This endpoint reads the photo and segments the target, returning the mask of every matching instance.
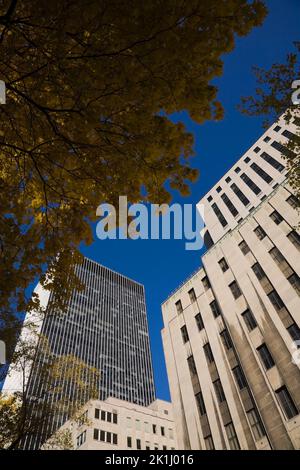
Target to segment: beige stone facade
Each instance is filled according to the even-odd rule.
[[[171,403],[161,400],[156,400],[147,407],[141,406],[125,401],[114,398],[109,398],[104,401],[94,400],[90,400],[85,407],[82,416],[82,420],[83,424],[80,425],[80,418],[77,422],[71,421],[66,422],[60,430],[64,430],[68,429],[72,432],[73,447],[77,450],[169,450],[177,449],[177,442],[173,417],[173,411]]]
[[[205,212],[209,219],[208,228],[214,243],[202,257],[202,267],[162,304],[164,327],[162,334],[179,448],[196,449],[300,449],[300,351],[296,349],[300,342],[300,255],[299,214],[296,200],[284,176],[285,170],[273,174],[271,186],[260,194],[260,202],[251,201],[251,209],[242,214],[241,219],[232,221],[219,200],[219,204],[230,223],[224,228],[211,209]],[[215,188],[221,187],[221,191],[210,192],[215,200],[225,193],[220,181]],[[263,183],[248,172],[258,185],[263,189]],[[263,137],[277,133],[281,130],[267,132]],[[250,197],[240,180],[239,187]],[[235,198],[230,199],[237,205]]]

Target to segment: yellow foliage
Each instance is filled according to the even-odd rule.
[[[235,36],[247,34],[255,26],[261,24],[266,12],[262,1],[248,2],[244,0],[168,0],[160,1],[120,0],[102,1],[32,0],[28,2],[3,1],[0,7],[0,24],[1,46],[0,76],[6,78],[7,104],[0,107],[1,132],[0,137],[0,305],[3,311],[13,304],[19,312],[33,303],[24,297],[24,289],[38,276],[45,265],[49,267],[48,276],[42,276],[41,281],[45,287],[58,290],[65,298],[77,284],[71,263],[80,262],[78,246],[81,241],[92,243],[90,221],[94,220],[97,206],[102,202],[117,203],[119,195],[125,194],[132,203],[140,200],[142,184],[150,201],[156,203],[169,202],[170,196],[165,187],[166,180],[184,195],[189,193],[189,183],[196,180],[197,173],[190,165],[190,158],[193,154],[193,139],[182,124],[174,124],[167,114],[187,110],[197,123],[222,118],[222,106],[216,99],[217,90],[210,81],[222,73],[222,55],[234,48]]]

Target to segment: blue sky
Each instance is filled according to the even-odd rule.
[[[241,96],[251,95],[255,88],[255,81],[251,68],[255,65],[267,68],[277,62],[283,62],[287,53],[293,50],[293,41],[299,40],[300,0],[266,0],[269,13],[262,27],[254,29],[247,37],[239,38],[234,51],[224,57],[224,75],[216,81],[219,89],[219,97],[225,109],[225,118],[219,123],[210,122],[200,126],[191,121],[186,113],[174,116],[174,120],[181,120],[194,135],[196,155],[192,165],[200,169],[200,179],[191,187],[191,196],[184,199],[175,194],[173,202],[186,203],[196,203],[253,143],[262,133],[262,118],[244,117],[236,108]],[[169,294],[187,277],[200,266],[201,251],[186,251],[184,240],[99,240],[95,238],[95,242],[88,247],[81,248],[83,254],[100,263],[144,284],[146,291],[146,298],[156,387],[158,398],[169,399],[169,392],[160,332],[163,325],[160,306]]]

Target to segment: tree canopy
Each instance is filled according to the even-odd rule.
[[[0,105],[0,282],[1,290],[0,303],[3,315],[13,307],[18,312],[33,306],[36,300],[26,299],[24,292],[27,286],[39,277],[46,288],[54,288],[66,296],[70,288],[77,285],[70,268],[72,260],[79,261],[78,246],[81,241],[92,242],[90,222],[94,220],[97,206],[103,202],[115,203],[120,195],[127,195],[129,202],[144,200],[161,203],[169,201],[170,195],[166,188],[166,181],[183,195],[188,194],[189,184],[197,179],[197,171],[190,166],[190,158],[193,154],[193,140],[182,124],[174,124],[168,115],[185,109],[197,123],[222,118],[222,105],[217,99],[217,88],[211,84],[212,79],[222,74],[222,55],[234,49],[236,36],[246,35],[263,21],[267,10],[262,1],[232,0],[151,0],[143,2],[139,0],[51,0],[3,0],[0,9],[0,78],[6,82],[6,105]],[[42,275],[47,266],[48,276]]]

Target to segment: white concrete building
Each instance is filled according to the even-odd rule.
[[[202,258],[202,267],[181,285],[162,305],[164,325],[162,335],[178,439],[178,445],[187,449],[300,449],[300,355],[296,345],[300,338],[300,246],[298,202],[295,198],[285,176],[284,160],[272,144],[283,140],[281,136],[295,131],[293,124],[288,128],[282,123],[270,128],[214,187],[200,202],[206,205],[206,230],[209,234],[210,246]],[[265,171],[261,176],[250,168],[252,162]],[[261,156],[263,151],[278,162],[277,169],[273,160],[266,161]],[[247,175],[251,180],[252,189],[245,183]],[[267,183],[266,174],[273,178]]]
[[[147,407],[110,397],[104,401],[94,400],[90,400],[85,407],[82,417],[83,424],[79,422],[67,421],[59,430],[69,429],[72,433],[73,447],[77,450],[166,450],[177,449],[177,442],[173,418],[173,412],[171,403],[157,399]]]
[[[297,133],[297,128],[295,122],[296,118],[288,126],[282,117],[278,122],[270,127],[249,149],[236,163],[211,189],[198,203],[204,206],[206,231],[205,243],[207,247],[215,243],[236,226],[280,184],[287,178],[286,160],[282,156],[282,152],[289,153],[287,149],[282,147],[283,143],[287,142],[291,135]]]

